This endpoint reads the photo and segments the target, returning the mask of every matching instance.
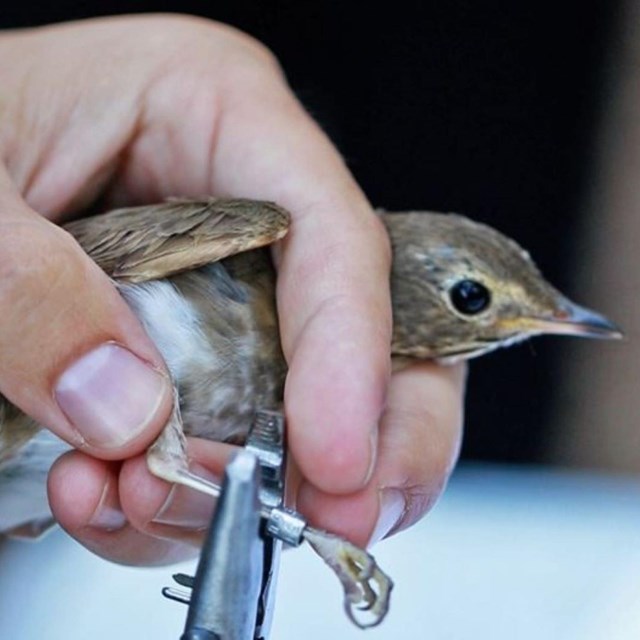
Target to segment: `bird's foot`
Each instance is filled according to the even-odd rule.
[[[393,582],[378,566],[373,556],[341,537],[306,526],[303,536],[314,550],[336,574],[344,589],[344,606],[346,614],[355,625],[361,628],[368,628],[378,625],[384,618],[388,612]]]

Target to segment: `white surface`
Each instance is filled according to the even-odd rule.
[[[396,581],[391,614],[381,627],[364,633],[352,628],[343,615],[338,583],[311,551],[303,548],[284,554],[273,634],[273,640],[335,638],[461,640],[637,640],[640,636],[640,483],[543,471],[473,467],[458,471],[441,503],[419,526],[375,548],[375,556]],[[187,609],[160,597],[160,587],[169,584],[173,568],[139,570],[114,566],[93,557],[58,531],[39,544],[9,542],[0,546],[0,638],[59,640],[148,638],[178,640]],[[179,568],[192,571],[191,564]]]

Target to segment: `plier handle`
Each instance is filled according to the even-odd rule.
[[[169,598],[190,604],[182,640],[268,640],[273,612],[275,589],[283,539],[287,539],[286,528],[290,528],[291,543],[298,544],[306,522],[298,518],[290,518],[284,504],[286,458],[284,417],[280,412],[258,411],[245,445],[226,466],[220,497],[202,550],[195,578],[181,574],[173,576],[177,583],[192,590],[190,594],[173,588],[165,588],[162,593]],[[282,514],[281,518],[266,520],[265,514]]]

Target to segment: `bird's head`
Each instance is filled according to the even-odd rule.
[[[394,249],[391,286],[394,312],[394,335],[392,349],[393,355],[451,361],[473,357],[539,334],[564,334],[601,338],[619,338],[621,334],[617,327],[603,316],[571,302],[546,281],[527,253],[513,241],[489,227],[456,214],[417,213],[383,214]]]

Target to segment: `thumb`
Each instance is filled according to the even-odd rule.
[[[0,393],[26,413],[67,441],[95,456],[108,459],[124,458],[139,452],[154,438],[168,418],[172,400],[171,385],[160,355],[107,276],[90,260],[71,236],[30,209],[16,192],[5,174],[0,172],[0,344]]]

